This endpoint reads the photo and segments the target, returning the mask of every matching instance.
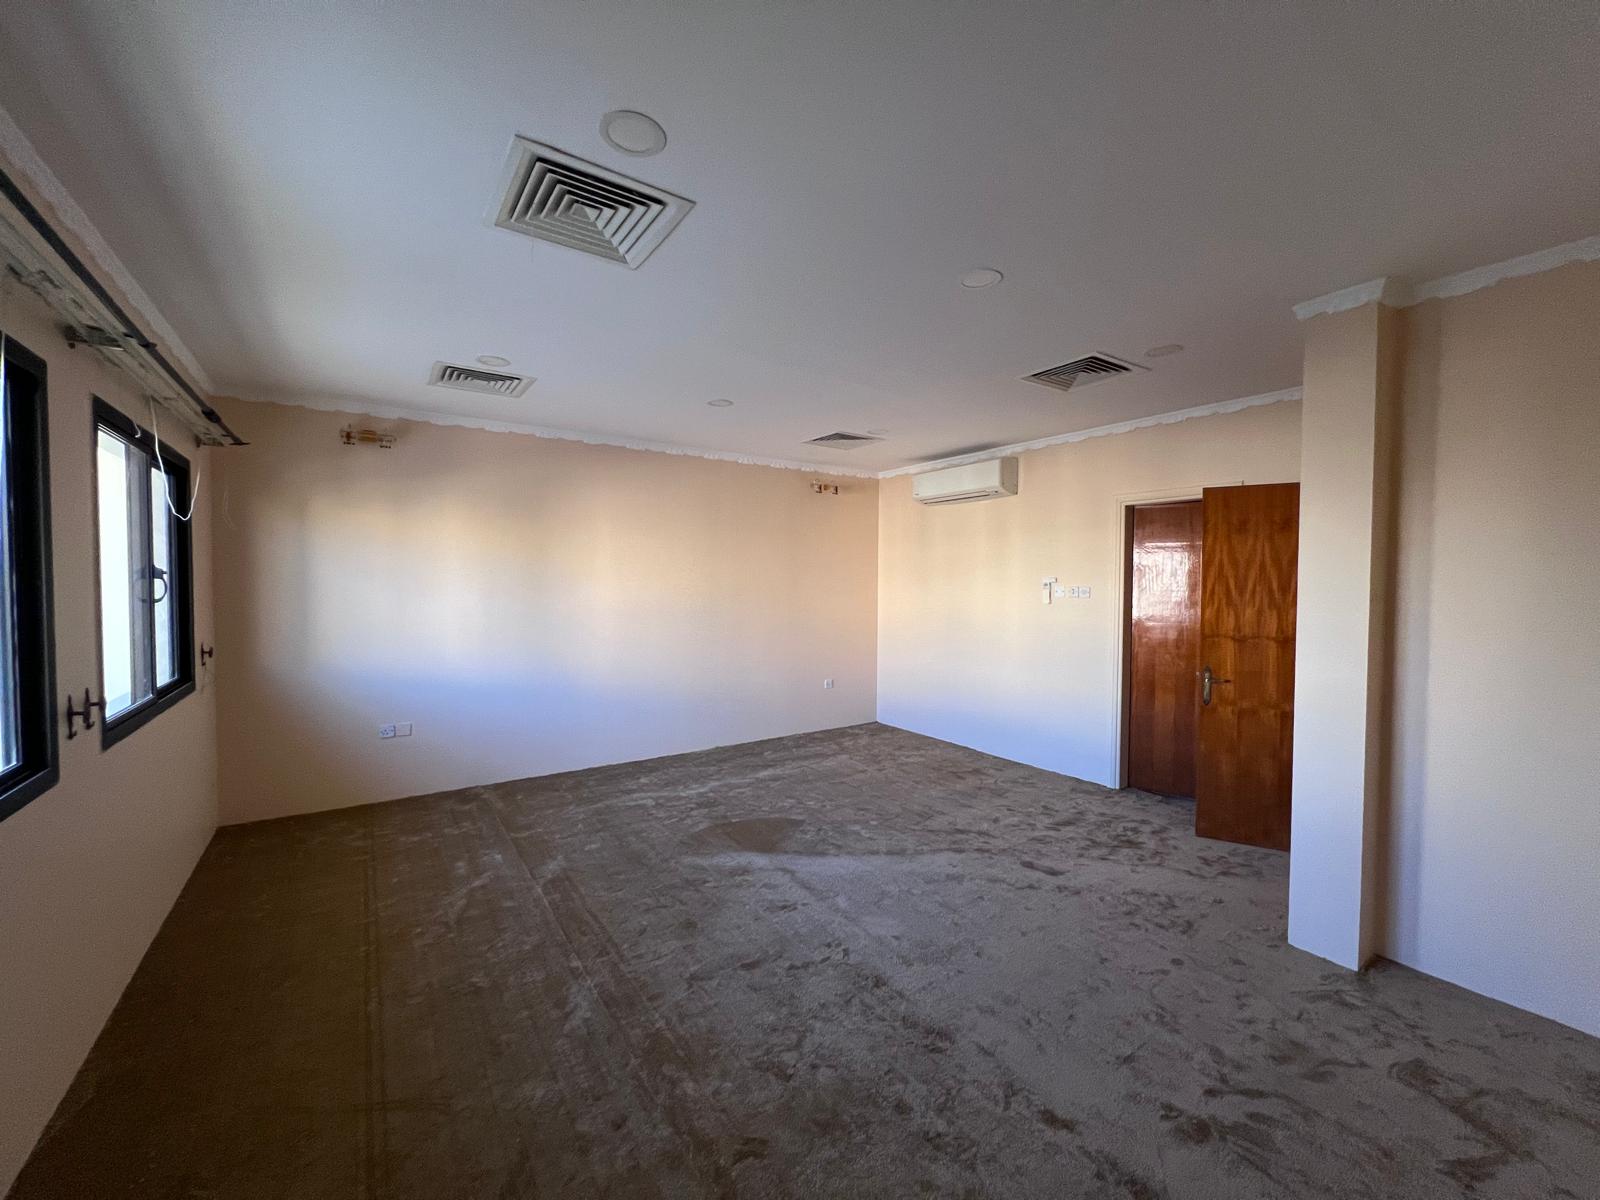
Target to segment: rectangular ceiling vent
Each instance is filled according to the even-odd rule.
[[[632,268],[639,267],[694,205],[692,201],[524,137],[515,137],[507,160],[495,226],[581,251]]]
[[[1026,377],[1026,381],[1064,391],[1077,387],[1083,387],[1117,376],[1129,373],[1135,369],[1148,369],[1139,364],[1129,363],[1105,354],[1096,353],[1084,356]]]
[[[485,370],[441,362],[436,362],[433,366],[429,380],[430,385],[450,388],[477,393],[513,397],[520,396],[536,381],[531,377]]]
[[[881,437],[838,431],[807,440],[806,444],[845,450],[853,449],[861,445],[881,441]]]

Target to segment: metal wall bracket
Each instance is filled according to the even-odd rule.
[[[74,739],[80,731],[74,724],[81,724],[81,731],[85,732],[94,728],[95,723],[92,711],[98,707],[104,719],[105,703],[103,697],[97,701],[92,699],[91,690],[86,687],[83,694],[83,705],[81,709],[75,707],[75,698],[69,693],[66,708],[67,729],[66,738],[70,740]]]

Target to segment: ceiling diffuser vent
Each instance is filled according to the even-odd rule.
[[[498,227],[568,247],[637,269],[694,205],[692,201],[537,142],[517,136],[508,157],[498,210],[493,221]]]
[[[439,386],[477,393],[511,397],[521,396],[535,381],[532,377],[503,373],[441,362],[436,362],[433,366],[429,380],[430,385]]]
[[[806,444],[822,446],[829,448],[846,450],[853,449],[860,445],[881,441],[881,437],[838,431],[807,440]]]
[[[1128,373],[1135,368],[1146,369],[1142,365],[1128,363],[1105,354],[1091,354],[1026,377],[1027,381],[1064,391],[1077,387],[1084,387],[1103,380]]]

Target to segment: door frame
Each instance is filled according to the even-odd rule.
[[[1202,500],[1205,488],[1242,486],[1245,481],[1236,479],[1141,492],[1117,494],[1113,498],[1114,541],[1118,548],[1114,580],[1112,613],[1117,630],[1111,667],[1116,703],[1112,706],[1111,727],[1113,754],[1107,775],[1116,789],[1127,787],[1128,744],[1128,715],[1131,698],[1131,585],[1133,509],[1144,506]]]

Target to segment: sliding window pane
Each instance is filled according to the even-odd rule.
[[[14,550],[10,516],[14,509],[10,464],[12,456],[9,385],[5,381],[4,349],[0,349],[0,437],[5,440],[0,449],[0,771],[8,771],[20,763],[20,686],[17,656]]]
[[[174,550],[173,516],[169,498],[170,478],[158,468],[150,470],[151,492],[150,498],[153,574],[152,582],[155,676],[156,688],[162,688],[178,677],[177,595],[179,586]]]
[[[150,698],[153,693],[151,651],[147,613],[153,592],[148,548],[143,533],[148,495],[148,456],[103,428],[97,437],[97,459],[103,684],[108,719]]]

